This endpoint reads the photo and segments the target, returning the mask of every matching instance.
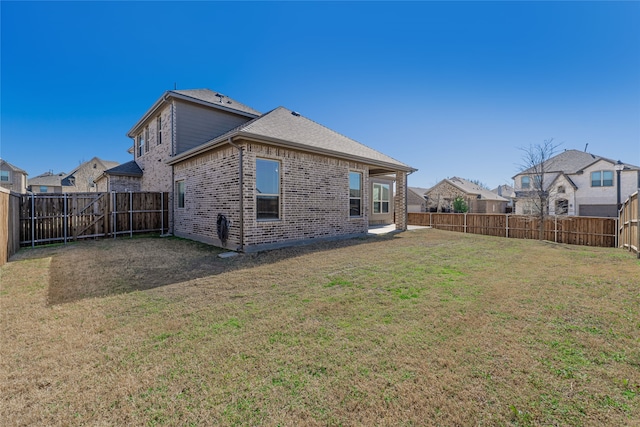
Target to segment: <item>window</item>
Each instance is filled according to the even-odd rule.
[[[540,175],[535,175],[534,178],[534,183],[535,189],[542,189],[542,176]]]
[[[373,213],[378,214],[382,213],[384,214],[389,213],[389,197],[390,191],[388,184],[383,184],[373,183]]]
[[[557,199],[555,203],[555,214],[558,215],[566,215],[568,212],[568,200],[566,199]]]
[[[156,141],[157,145],[160,145],[162,142],[162,127],[161,116],[158,116],[156,122],[157,129],[156,130]]]
[[[524,189],[529,189],[530,187],[530,177],[526,176],[525,176],[521,178],[521,188]]]
[[[145,135],[144,139],[146,142],[145,146],[145,150],[143,151],[148,152],[149,150],[149,127],[147,126],[144,133]]]
[[[180,208],[184,208],[185,206],[185,185],[184,180],[179,180],[181,181],[176,181],[176,195],[177,207]]]
[[[613,186],[613,171],[595,171],[591,173],[591,187],[609,187]]]
[[[566,191],[564,186],[560,185],[559,187],[558,185],[557,192],[563,194],[566,192]]]
[[[9,171],[0,171],[0,181],[3,182],[9,182],[9,176],[10,178]]]
[[[352,217],[357,217],[362,216],[362,190],[361,192],[362,184],[362,174],[358,172],[349,172],[349,215]]]
[[[279,219],[280,183],[280,164],[278,161],[263,159],[256,159],[256,194],[257,192],[256,203],[257,219],[269,220],[274,219]]]
[[[145,140],[144,139],[143,134],[139,134],[137,138],[138,157],[142,156],[144,151]]]
[[[42,193],[47,193],[48,191],[48,187],[46,186],[40,186],[39,191]]]

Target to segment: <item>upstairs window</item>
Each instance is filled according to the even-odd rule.
[[[1,171],[0,172],[0,181],[3,182],[9,182],[10,174],[9,176],[9,171],[3,171],[5,170]]]
[[[613,187],[613,171],[595,171],[591,173],[591,187]]]
[[[349,215],[352,217],[358,217],[362,216],[362,174],[358,172],[349,172]]]
[[[558,185],[557,192],[562,194],[566,193],[565,187],[561,185],[559,187]]]
[[[390,189],[388,184],[373,183],[373,214],[384,214],[389,213],[389,201]]]
[[[262,159],[256,159],[256,205],[257,219],[268,220],[279,219],[280,193],[280,162],[272,160]]]
[[[48,187],[46,186],[40,186],[39,188],[39,192],[43,193],[47,193],[48,191]]]
[[[137,151],[138,157],[141,157],[143,155],[145,142],[144,135],[141,133],[137,138],[137,146],[138,150]]]
[[[523,176],[521,179],[521,188],[524,189],[529,189],[530,187],[530,177],[526,176]]]
[[[161,116],[158,116],[156,122],[156,141],[157,145],[160,145],[162,142],[162,125]]]
[[[145,129],[144,136],[145,134],[144,138],[146,142],[145,146],[145,150],[143,151],[148,152],[149,150],[149,129],[148,125]]]

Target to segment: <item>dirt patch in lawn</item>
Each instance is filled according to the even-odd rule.
[[[379,236],[320,243],[251,254],[242,254],[229,258],[218,257],[224,250],[197,242],[176,238],[162,238],[149,236],[131,239],[83,241],[71,245],[23,251],[15,260],[21,259],[31,256],[40,256],[52,254],[48,292],[48,304],[59,304],[92,297],[99,297],[128,292],[145,290],[167,285],[213,276],[226,272],[263,265],[313,252],[319,252],[339,248],[352,247],[384,241],[392,236]]]

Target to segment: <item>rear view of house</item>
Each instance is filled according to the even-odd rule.
[[[366,234],[371,224],[395,224],[397,229],[406,229],[406,176],[415,169],[315,122],[294,111],[280,107],[263,114],[222,94],[204,89],[166,92],[127,133],[133,140],[134,164],[106,171],[100,181],[108,182],[111,190],[121,190],[116,183],[126,178],[129,186],[138,183],[141,191],[167,191],[171,193],[171,231],[176,235],[236,250],[251,251],[274,248],[314,240],[352,237]]]

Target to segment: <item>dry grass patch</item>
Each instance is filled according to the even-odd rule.
[[[2,347],[2,424],[7,425],[76,425],[81,424],[188,425],[634,425],[640,417],[640,263],[624,251],[422,230],[395,235],[321,244],[224,259],[216,258],[217,249],[184,240],[153,238],[89,242],[69,246],[22,251],[1,269]]]

